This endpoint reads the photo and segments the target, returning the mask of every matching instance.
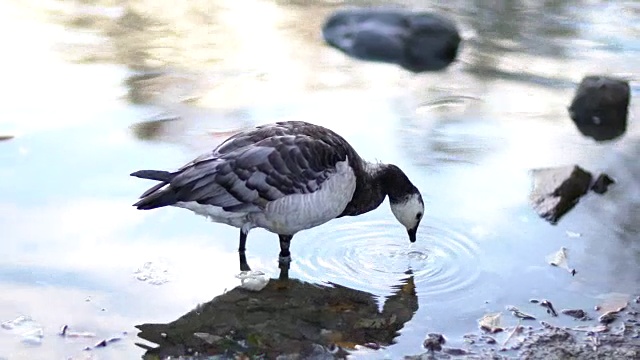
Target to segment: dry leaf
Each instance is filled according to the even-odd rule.
[[[503,329],[500,325],[501,317],[501,313],[494,313],[490,314],[485,314],[479,321],[479,325],[482,330],[492,333],[495,333],[503,331]]]
[[[506,310],[511,311],[514,316],[521,319],[526,320],[535,320],[537,319],[533,316],[529,314],[523,312],[518,309],[517,307],[513,306],[507,306]]]
[[[576,270],[572,268],[568,265],[568,252],[565,247],[561,247],[558,251],[551,254],[546,257],[547,262],[551,265],[565,269],[574,275]]]
[[[598,306],[598,311],[602,314],[613,313],[617,313],[623,310],[627,307],[630,298],[630,294],[614,293],[604,294],[602,302]]]

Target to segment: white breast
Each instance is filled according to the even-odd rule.
[[[356,178],[352,169],[348,164],[348,160],[336,163],[336,172],[324,182],[318,191],[308,194],[299,194],[289,195],[277,200],[268,203],[264,212],[248,214],[251,221],[258,226],[279,234],[291,235],[299,231],[317,226],[335,218],[341,214],[352,199],[356,186]]]
[[[229,225],[240,228],[247,225],[249,221],[247,217],[247,213],[241,212],[229,212],[225,211],[220,207],[209,205],[200,204],[196,202],[178,202],[172,206],[174,206],[190,210],[199,215],[205,216],[212,221]]]

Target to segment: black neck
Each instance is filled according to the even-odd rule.
[[[357,180],[356,189],[351,201],[340,216],[354,216],[374,210],[383,202],[385,197],[389,195],[391,202],[399,202],[409,193],[414,186],[401,169],[394,165],[388,164],[367,164],[362,168],[356,169]]]

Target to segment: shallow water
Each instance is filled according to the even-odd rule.
[[[42,343],[22,342],[22,333],[0,328],[0,358],[139,358],[142,354],[134,325],[172,321],[237,284],[237,230],[208,222],[178,208],[141,212],[129,206],[151,184],[127,175],[141,168],[175,169],[243,127],[280,120],[301,119],[330,127],[346,137],[365,159],[397,163],[423,192],[427,210],[415,244],[410,244],[385,203],[375,211],[356,218],[343,218],[297,235],[292,245],[291,277],[305,281],[336,284],[388,297],[410,269],[414,276],[419,308],[395,339],[397,343],[381,351],[387,357],[419,353],[426,332],[443,332],[452,344],[462,343],[461,334],[474,330],[481,315],[513,305],[547,320],[537,305],[527,303],[529,298],[549,298],[558,307],[592,308],[607,293],[637,293],[640,289],[640,192],[638,105],[632,99],[629,129],[622,139],[600,145],[580,136],[565,111],[581,77],[593,73],[616,75],[631,79],[632,97],[640,92],[637,81],[640,29],[640,8],[636,2],[561,2],[538,5],[517,1],[497,1],[490,7],[471,1],[432,6],[458,22],[465,38],[459,61],[442,73],[413,75],[395,67],[352,60],[322,44],[319,31],[322,20],[336,5],[319,1],[208,1],[182,2],[168,9],[151,1],[101,2],[11,1],[0,4],[0,20],[10,32],[3,43],[2,76],[5,90],[0,115],[0,135],[16,136],[0,142],[0,322],[28,316],[43,329]],[[530,168],[576,164],[594,172],[606,171],[619,182],[604,196],[589,194],[555,227],[543,221],[529,208]],[[274,235],[254,229],[248,239],[248,260],[252,267],[276,276],[278,246]],[[577,274],[547,265],[545,257],[563,246],[569,249],[569,262]],[[65,323],[74,331],[94,333],[95,337],[60,338],[56,334]],[[114,336],[124,339],[88,352],[82,349]],[[425,7],[423,2],[403,1],[403,6]],[[572,323],[562,316],[553,322]],[[517,319],[504,316],[508,325]]]

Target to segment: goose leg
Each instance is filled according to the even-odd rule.
[[[280,274],[279,279],[284,280],[288,279],[288,273],[290,266],[291,259],[291,255],[289,250],[291,238],[294,236],[290,235],[279,235],[280,245],[279,262]]]
[[[249,271],[251,270],[247,262],[245,253],[246,249],[246,243],[248,232],[243,231],[243,229],[240,230],[239,246],[238,250],[239,254],[240,267],[240,271]]]
[[[291,260],[289,248],[290,246],[290,242],[293,236],[291,235],[279,235],[280,245],[279,262],[290,262]]]
[[[280,263],[279,266],[280,269],[279,280],[288,280],[289,278],[289,264],[287,263]]]

